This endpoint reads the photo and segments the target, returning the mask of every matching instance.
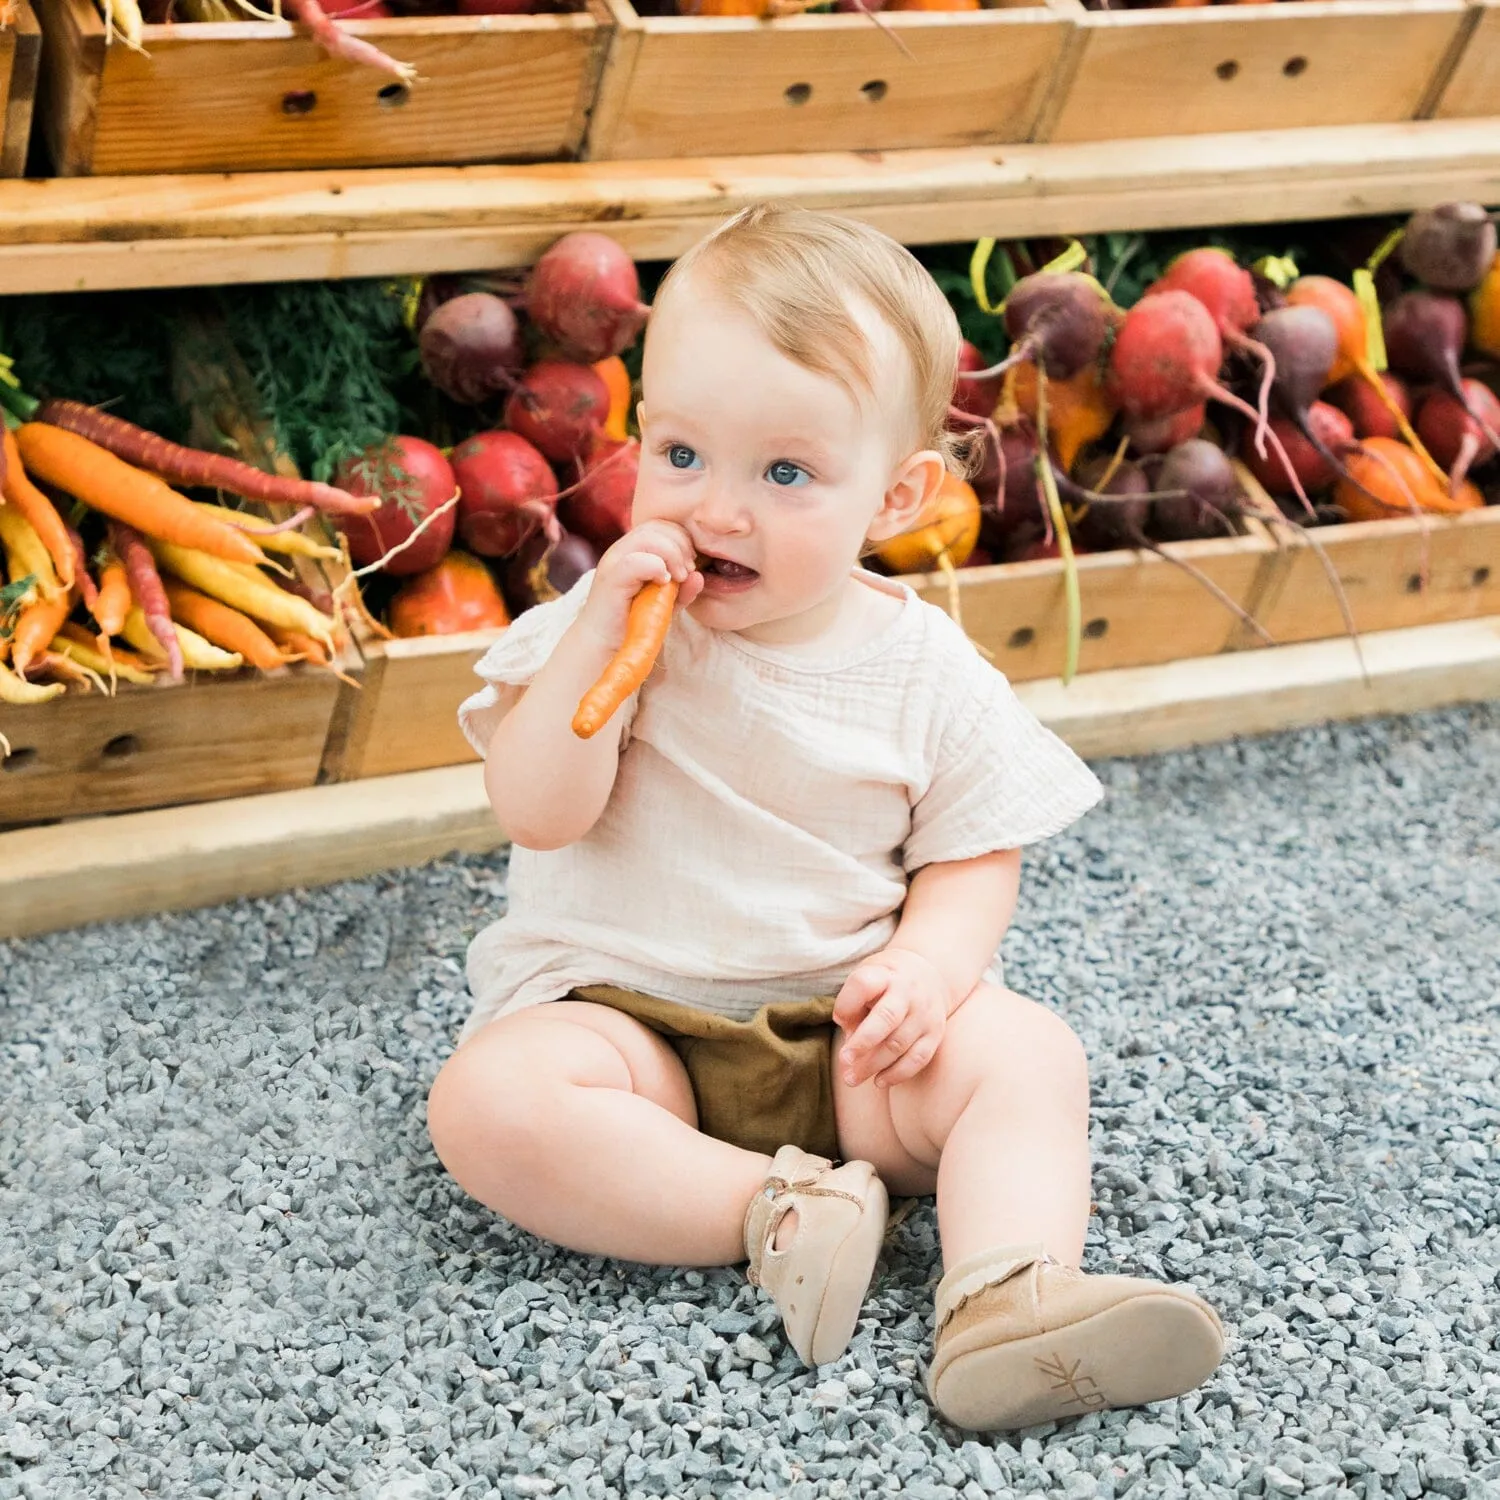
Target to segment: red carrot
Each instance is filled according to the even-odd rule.
[[[401,83],[409,85],[417,80],[417,70],[413,65],[397,61],[370,42],[345,30],[324,10],[318,0],[294,0],[293,7],[297,19],[306,27],[312,38],[332,56],[355,64],[369,66],[392,75]]]
[[[92,614],[98,599],[98,589],[88,569],[87,554],[81,537],[75,529],[69,526],[64,526],[74,557],[74,581],[78,587],[85,606]]]
[[[182,679],[184,666],[180,643],[170,615],[166,594],[153,557],[141,535],[123,522],[111,521],[108,525],[112,544],[127,569],[135,601],[140,607],[153,636],[166,652],[171,677],[175,682]]]
[[[115,416],[72,400],[49,399],[40,406],[35,420],[73,432],[134,465],[175,484],[222,489],[262,503],[314,507],[335,514],[367,514],[379,504],[378,497],[359,497],[330,485],[271,474],[226,455],[214,454],[173,443]]]

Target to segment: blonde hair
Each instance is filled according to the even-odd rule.
[[[671,267],[657,292],[657,301],[684,277],[697,271],[712,278],[715,290],[750,316],[781,354],[803,367],[835,379],[857,395],[859,388],[875,396],[883,387],[874,349],[850,302],[862,298],[893,332],[909,360],[916,447],[938,450],[951,470],[963,468],[964,438],[946,430],[962,340],[955,313],[931,276],[910,251],[883,233],[855,220],[773,203],[761,203],[742,210],[689,249]]]

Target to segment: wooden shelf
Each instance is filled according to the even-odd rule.
[[[0,181],[0,291],[8,293],[379,276],[530,264],[561,233],[587,226],[603,227],[637,258],[673,257],[728,213],[749,202],[772,197],[857,215],[911,244],[975,238],[1251,223],[1397,212],[1454,198],[1500,204],[1500,119],[1476,119],[1096,143],[630,162]]]

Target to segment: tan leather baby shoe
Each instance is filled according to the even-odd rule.
[[[832,1162],[788,1144],[776,1152],[771,1173],[748,1207],[744,1230],[749,1282],[769,1294],[780,1311],[789,1343],[809,1366],[837,1360],[849,1346],[878,1257],[887,1224],[888,1192],[870,1162],[849,1161],[834,1168]],[[775,1249],[776,1232],[785,1215],[795,1208],[797,1217],[792,1239],[784,1250]]]
[[[956,1426],[972,1430],[1007,1431],[1105,1409],[1136,1406],[1180,1395],[1205,1381],[1219,1363],[1225,1350],[1223,1325],[1212,1308],[1188,1288],[1121,1276],[1089,1275],[1051,1259],[1041,1244],[1006,1246],[959,1263],[943,1277],[936,1294],[937,1336],[927,1390],[941,1414]]]

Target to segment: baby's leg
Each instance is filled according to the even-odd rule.
[[[1063,1018],[1016,993],[983,983],[952,1016],[934,1059],[915,1077],[885,1091],[868,1082],[850,1090],[835,1073],[835,1097],[842,1152],[871,1161],[895,1193],[936,1194],[945,1269],[998,1245],[1041,1241],[1057,1260],[1076,1267],[1080,1261],[1089,1218],[1088,1073],[1083,1046]]]
[[[529,1008],[489,1024],[450,1056],[435,1080],[428,1101],[428,1127],[438,1156],[460,1185],[481,1202],[530,1232],[574,1250],[655,1264],[730,1265],[745,1259],[743,1228],[748,1201],[761,1189],[772,1160],[700,1133],[692,1090],[681,1062],[665,1041],[632,1017],[604,1006],[565,999]]]

